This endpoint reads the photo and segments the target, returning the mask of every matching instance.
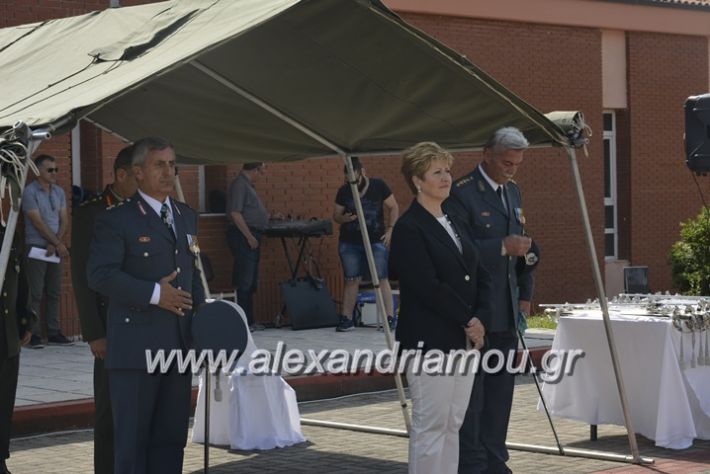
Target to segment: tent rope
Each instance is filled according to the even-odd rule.
[[[0,201],[8,195],[14,211],[19,212],[21,193],[21,180],[26,164],[37,175],[39,172],[36,166],[29,158],[30,154],[27,145],[30,134],[30,129],[24,124],[19,121],[16,125],[0,134]],[[5,215],[0,205],[0,224],[4,227],[6,226]]]

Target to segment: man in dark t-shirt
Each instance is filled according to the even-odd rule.
[[[358,158],[354,157],[352,161],[374,259],[387,313],[387,320],[393,330],[396,323],[393,312],[392,294],[388,279],[387,271],[388,249],[393,227],[399,213],[397,202],[387,184],[381,179],[367,177]],[[339,253],[345,277],[344,291],[340,321],[335,331],[344,332],[354,329],[352,317],[360,282],[363,276],[369,276],[367,260],[359,223],[356,215],[354,197],[347,182],[337,191],[333,220],[340,225],[339,244]],[[388,210],[388,218],[385,224],[385,206]]]

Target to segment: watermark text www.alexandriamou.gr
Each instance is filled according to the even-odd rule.
[[[351,352],[344,349],[326,350],[314,350],[288,349],[283,342],[279,342],[274,352],[259,348],[251,354],[245,354],[246,360],[242,360],[238,351],[229,351],[194,350],[146,351],[147,370],[151,373],[165,373],[174,367],[181,373],[198,373],[205,366],[212,373],[219,371],[258,375],[300,375],[373,373],[392,374],[396,372],[404,373],[409,365],[414,373],[432,375],[451,375],[468,371],[478,373],[498,373],[504,370],[514,374],[537,373],[545,383],[558,383],[563,377],[573,375],[577,360],[584,357],[583,350],[550,350],[544,354],[539,367],[533,367],[530,361],[530,354],[526,351],[520,352],[521,357],[516,359],[516,351],[512,350],[506,354],[499,350],[491,349],[482,353],[476,350],[453,350],[446,352],[438,350],[423,351],[421,342],[418,349],[403,349],[399,355],[399,344],[395,343],[395,348],[376,351],[369,349],[357,349]]]

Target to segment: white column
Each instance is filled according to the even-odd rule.
[[[80,126],[78,123],[71,131],[71,158],[72,180],[72,184],[81,187],[81,155],[80,151],[81,147],[81,141]]]

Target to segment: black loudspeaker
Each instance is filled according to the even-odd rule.
[[[623,268],[624,276],[624,292],[633,294],[636,293],[641,293],[645,294],[649,293],[648,280],[648,266],[632,266]]]
[[[326,285],[322,281],[312,278],[304,278],[280,283],[281,291],[291,324],[293,330],[336,326],[339,321],[335,304]]]
[[[692,96],[687,99],[684,106],[685,110],[685,141],[686,163],[690,170],[699,173],[705,173],[710,172],[710,94],[703,94],[705,95]]]

